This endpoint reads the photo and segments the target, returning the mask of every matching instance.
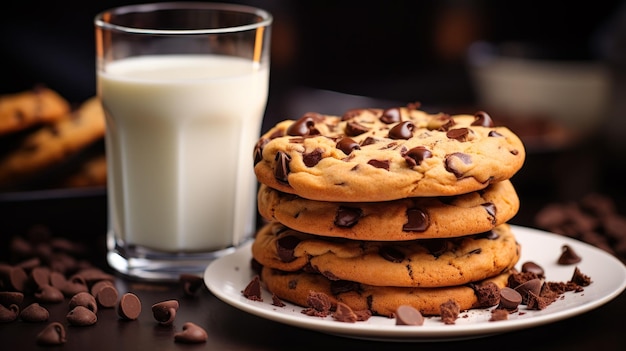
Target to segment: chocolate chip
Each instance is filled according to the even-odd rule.
[[[568,245],[563,245],[562,248],[562,252],[559,258],[558,259],[558,264],[563,265],[569,265],[577,263],[581,261],[583,259]]]
[[[415,125],[410,121],[403,121],[394,126],[388,133],[388,138],[396,140],[406,140],[410,139],[413,135],[413,130],[415,129]]]
[[[49,320],[49,311],[44,307],[35,302],[31,304],[26,307],[20,312],[19,316],[22,321],[29,322],[43,322]]]
[[[515,287],[515,290],[520,294],[522,298],[521,303],[525,305],[528,304],[529,297],[529,293],[533,293],[534,295],[539,296],[543,285],[543,281],[539,278],[535,278],[527,281]]]
[[[134,320],[138,318],[141,312],[141,302],[139,298],[134,294],[129,292],[124,294],[121,298],[119,302],[117,311],[119,316],[123,319],[130,320]]]
[[[263,160],[263,156],[262,155],[263,149],[267,144],[271,140],[269,140],[265,138],[262,138],[256,142],[253,153],[254,166],[255,165]]]
[[[360,135],[369,131],[369,128],[366,127],[354,121],[350,121],[346,123],[345,129],[344,131],[346,135],[351,137]]]
[[[428,121],[427,128],[429,130],[433,130],[446,131],[453,127],[456,123],[450,115],[446,114],[441,114],[433,118]]]
[[[412,306],[408,305],[399,305],[395,312],[396,325],[400,325],[419,326],[423,325],[425,319],[424,318],[420,311]]]
[[[571,282],[578,285],[582,287],[590,285],[592,282],[589,276],[586,275],[581,272],[578,267],[576,267],[570,281]]]
[[[342,121],[347,121],[354,118],[358,116],[362,113],[363,109],[358,108],[356,109],[352,109],[345,111],[341,118]]]
[[[458,178],[462,178],[464,174],[459,168],[463,165],[468,165],[472,163],[471,156],[467,154],[459,152],[455,152],[445,157],[445,167],[447,171],[452,173]]]
[[[191,322],[187,322],[183,324],[182,331],[175,334],[174,337],[175,342],[186,343],[190,344],[197,343],[202,343],[207,341],[208,335],[205,330],[201,327]]]
[[[491,131],[488,133],[488,137],[502,137],[504,136],[496,131]]]
[[[74,295],[73,295],[69,302],[69,309],[71,310],[78,306],[83,306],[91,311],[95,314],[97,313],[98,309],[96,300],[94,296],[87,292],[80,292]]]
[[[379,255],[388,261],[395,263],[398,263],[403,262],[406,256],[400,251],[394,247],[392,246],[385,245],[385,246],[380,247],[379,252],[378,250]]]
[[[248,284],[242,292],[242,293],[246,298],[251,300],[254,301],[258,301],[262,302],[263,301],[261,293],[260,279],[258,275],[256,275]]]
[[[344,137],[336,144],[336,148],[340,150],[346,154],[347,155],[351,154],[353,150],[360,150],[360,145],[352,139],[348,137]]]
[[[276,155],[275,159],[276,165],[274,171],[274,176],[278,182],[288,184],[288,176],[290,172],[289,162],[291,161],[291,157],[287,154],[283,152],[279,151]]]
[[[179,307],[179,302],[176,300],[167,300],[155,304],[151,306],[153,316],[160,324],[165,325],[171,325],[175,319],[177,311]]]
[[[522,265],[521,270],[523,272],[530,272],[536,274],[536,276],[540,278],[545,276],[544,275],[544,270],[541,266],[536,263],[531,261],[527,261]]]
[[[514,312],[518,310],[518,305],[522,302],[522,298],[521,294],[517,291],[509,287],[505,287],[500,290],[500,301],[497,307],[499,309],[504,309],[510,312]]]
[[[453,139],[458,141],[463,142],[468,140],[471,132],[468,128],[458,128],[456,129],[452,129],[446,132],[446,136],[450,139]]]
[[[471,125],[473,126],[492,127],[494,126],[493,120],[491,118],[486,112],[482,111],[479,111],[474,114],[475,119],[472,123]]]
[[[354,207],[340,206],[337,211],[334,222],[335,226],[348,228],[352,227],[357,224],[362,215],[362,209]]]
[[[66,316],[67,320],[71,325],[76,326],[89,326],[95,324],[97,321],[97,317],[95,313],[86,307],[80,305],[73,308]]]
[[[323,150],[317,148],[312,151],[313,152],[305,153],[303,155],[303,163],[308,167],[313,167],[318,164],[323,157]]]
[[[297,237],[293,235],[287,235],[280,238],[276,241],[277,251],[278,256],[282,262],[291,262],[297,258],[294,254],[294,251],[297,246],[301,240]]]
[[[65,296],[61,290],[51,285],[45,285],[40,287],[38,291],[34,293],[34,297],[40,302],[49,303],[59,303],[64,301]]]
[[[51,271],[50,271],[49,267],[43,266],[37,266],[31,270],[29,275],[30,281],[34,286],[34,287],[38,288],[44,285],[50,285],[50,275]]]
[[[45,327],[42,331],[37,334],[36,339],[38,344],[43,345],[49,345],[51,346],[64,344],[67,341],[65,327],[59,322],[52,322]]]
[[[432,157],[432,152],[423,146],[417,146],[407,151],[403,156],[409,166],[410,167],[414,167],[421,164],[422,161],[428,158]]]
[[[331,285],[330,288],[331,292],[333,295],[337,295],[343,293],[354,291],[359,291],[360,289],[359,290],[360,285],[358,283],[350,281],[342,280],[338,280],[334,281],[331,281]]]
[[[0,305],[8,306],[12,304],[21,305],[24,299],[24,293],[22,292],[4,291],[0,291]]]
[[[101,307],[106,308],[114,308],[117,303],[118,296],[118,292],[114,285],[106,285],[101,288],[96,292],[95,297],[97,302]]]
[[[15,321],[18,317],[20,311],[19,306],[15,304],[12,304],[8,306],[0,305],[0,323],[10,322]]]
[[[381,114],[380,121],[381,121],[386,124],[392,124],[397,123],[401,121],[401,110],[398,108],[391,108],[383,111],[382,116]]]
[[[389,160],[379,160],[374,159],[370,160],[366,163],[374,167],[384,169],[388,171],[389,170],[390,162]]]
[[[8,290],[12,290],[22,292],[24,291],[28,281],[28,276],[26,272],[23,268],[17,266],[13,266],[6,264],[0,263],[0,277],[5,286],[8,287]]]
[[[410,232],[423,232],[429,227],[430,223],[430,218],[427,213],[423,210],[418,208],[410,208],[406,210],[407,222],[402,226],[403,231]]]
[[[480,205],[486,210],[488,215],[492,218],[491,223],[495,225],[497,221],[496,216],[496,212],[497,210],[495,206],[492,202],[487,202]]]
[[[319,131],[315,127],[316,120],[320,120],[324,119],[319,114],[315,113],[307,113],[289,126],[286,131],[286,134],[290,136],[299,136],[320,135]]]
[[[194,296],[200,289],[203,286],[204,282],[203,278],[197,275],[184,273],[179,276],[179,281],[182,285],[183,291],[186,296]]]

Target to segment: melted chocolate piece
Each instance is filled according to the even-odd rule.
[[[525,272],[529,272],[534,274],[538,277],[540,278],[544,277],[544,269],[539,265],[534,262],[530,261],[526,261],[522,266],[521,271],[525,273]]]
[[[459,160],[465,164],[472,164],[471,156],[467,154],[459,152],[455,152],[447,156],[445,160],[445,167],[447,171],[452,173],[458,178],[462,178],[464,173],[454,168],[453,164],[455,159]]]
[[[301,136],[320,135],[319,131],[315,127],[315,122],[323,119],[320,114],[314,113],[307,113],[289,126],[286,131],[286,134],[290,136]]]
[[[562,252],[558,260],[558,264],[563,265],[569,265],[577,263],[581,261],[583,259],[568,245],[563,245],[562,248]]]
[[[300,239],[295,236],[291,235],[287,235],[280,238],[276,241],[277,249],[277,253],[279,257],[282,262],[291,262],[296,259],[295,254],[294,256],[294,251],[297,246],[301,241]]]
[[[406,140],[410,139],[413,135],[413,130],[415,129],[415,125],[410,121],[404,121],[396,125],[389,131],[388,136],[391,139],[397,140],[399,139]]]
[[[339,227],[344,227],[349,228],[353,226],[358,222],[362,215],[362,209],[354,207],[340,206],[337,212],[335,217],[334,224]]]
[[[488,134],[489,137],[502,137],[504,136],[496,131],[490,131]]]
[[[288,184],[288,176],[290,172],[289,163],[291,159],[289,155],[283,152],[279,151],[276,155],[275,159],[276,161],[276,167],[274,170],[274,176],[279,183]]]
[[[265,146],[270,141],[267,139],[263,138],[259,140],[258,140],[254,148],[253,155],[254,165],[255,165],[263,160],[262,153]]]
[[[394,247],[392,246],[382,246],[379,250],[379,255],[388,261],[395,263],[400,263],[404,260],[406,256],[400,251]]]
[[[429,227],[430,223],[430,218],[427,212],[421,209],[417,208],[410,208],[406,210],[407,219],[407,223],[404,224],[402,230],[408,232],[423,232]]]
[[[475,119],[473,123],[472,121],[472,126],[493,127],[494,123],[490,116],[485,112],[483,111],[479,111],[475,113]]]
[[[543,281],[539,278],[535,278],[527,281],[513,288],[521,295],[522,299],[521,304],[527,305],[529,298],[529,293],[533,293],[534,295],[539,296],[543,285]]]
[[[377,160],[373,159],[366,162],[370,165],[377,168],[381,168],[387,170],[388,172],[390,165],[390,161],[388,160]]]
[[[488,214],[492,219],[491,223],[495,225],[496,221],[497,223],[496,214],[496,210],[497,210],[494,204],[490,202],[482,203],[483,209],[484,207]]]
[[[336,145],[336,147],[347,155],[351,154],[353,150],[360,150],[361,148],[359,144],[352,139],[348,137],[343,137]]]
[[[316,149],[309,153],[307,153],[303,154],[303,163],[308,167],[314,167],[323,158],[322,155],[322,150],[316,148]]]
[[[391,109],[384,110],[379,120],[386,124],[392,124],[397,123],[401,121],[401,110],[398,108],[389,108]]]
[[[411,149],[406,152],[403,156],[409,166],[410,167],[414,167],[421,164],[424,159],[432,157],[432,152],[423,146],[419,146]]]
[[[482,239],[495,240],[499,238],[500,237],[495,231],[491,230],[488,231],[474,235],[474,239]]]
[[[455,129],[450,129],[450,130],[446,132],[446,136],[450,139],[454,139],[461,142],[467,141],[469,136],[471,132],[468,128],[459,128]]]
[[[344,131],[347,136],[357,136],[366,132],[370,129],[354,121],[349,121],[351,122],[346,123],[345,131]]]

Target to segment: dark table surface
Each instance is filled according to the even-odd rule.
[[[411,343],[371,341],[335,336],[282,324],[255,316],[239,310],[221,301],[204,287],[194,296],[186,296],[179,284],[151,283],[133,281],[117,275],[115,283],[120,293],[133,292],[141,299],[143,307],[140,317],[134,321],[125,321],[118,318],[115,309],[99,309],[97,324],[86,327],[68,326],[65,316],[68,311],[67,302],[47,305],[51,314],[49,321],[60,321],[67,326],[67,343],[62,346],[45,348],[64,350],[202,350],[280,350],[305,349],[318,350],[327,348],[371,350],[389,347],[397,350],[434,349],[447,349],[529,347],[535,350],[626,350],[626,342],[624,318],[626,312],[626,293],[622,294],[596,309],[561,321],[497,335],[467,340]],[[44,224],[53,235],[65,237],[84,244],[90,249],[89,259],[97,265],[107,270],[105,259],[106,207],[106,189],[47,190],[27,193],[0,194],[0,262],[5,261],[11,237],[25,233],[35,224]],[[589,192],[610,189],[620,212],[625,213],[623,188],[619,174],[605,170],[596,148],[597,144],[592,140],[593,148],[586,144],[565,149],[529,153],[524,169],[513,178],[521,203],[520,212],[510,223],[534,227],[534,216],[544,205],[555,201],[571,201]],[[0,350],[40,350],[44,348],[36,344],[35,337],[45,324],[17,321],[0,324]],[[150,308],[151,304],[170,299],[179,299],[180,307],[173,326],[167,327],[158,325],[152,315]],[[193,322],[204,328],[209,335],[206,343],[192,345],[175,343],[173,334],[180,331],[184,322]],[[576,176],[572,178],[572,168],[576,166]]]

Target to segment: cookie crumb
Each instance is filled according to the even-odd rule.
[[[457,302],[451,299],[446,302],[440,305],[440,311],[441,319],[444,323],[449,325],[454,324],[460,312],[460,308]]]
[[[351,308],[346,304],[338,301],[335,312],[332,315],[333,319],[340,322],[354,323],[358,320],[357,316]]]
[[[328,295],[320,292],[310,291],[307,298],[307,304],[309,307],[303,310],[302,313],[311,316],[325,317],[328,316],[332,307],[332,304]]]
[[[259,301],[261,302],[263,301],[261,293],[260,279],[258,275],[255,275],[254,277],[242,292],[244,296],[248,299],[255,301]]]
[[[497,309],[493,309],[491,313],[491,319],[490,317],[489,321],[497,321],[508,320],[509,313],[507,310],[501,309],[495,308]]]

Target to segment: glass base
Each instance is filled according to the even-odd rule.
[[[175,282],[179,280],[181,274],[191,274],[202,276],[206,268],[211,261],[231,253],[236,250],[235,246],[210,252],[196,253],[169,253],[157,251],[134,245],[131,247],[123,247],[119,245],[113,233],[109,232],[107,235],[107,262],[116,271],[132,279],[171,282]]]

